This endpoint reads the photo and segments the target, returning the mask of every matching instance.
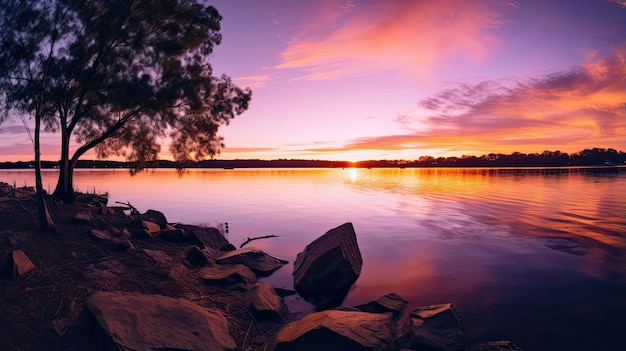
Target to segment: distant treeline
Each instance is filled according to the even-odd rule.
[[[547,151],[527,154],[516,152],[509,154],[490,154],[479,156],[441,157],[422,156],[417,160],[374,160],[354,162],[344,161],[286,159],[270,160],[246,159],[238,160],[207,160],[193,163],[181,164],[172,161],[162,160],[157,161],[149,168],[293,168],[312,168],[383,167],[554,167],[577,166],[596,166],[608,164],[626,165],[626,153],[612,149],[594,148],[570,154],[558,151]],[[133,163],[127,162],[98,160],[79,160],[75,168],[133,168]],[[27,162],[8,162],[0,163],[0,169],[16,169],[31,168],[35,165],[32,160]],[[57,168],[60,163],[53,161],[42,161],[42,168]]]

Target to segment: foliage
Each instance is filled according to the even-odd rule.
[[[66,199],[72,192],[72,169],[78,159],[87,151],[95,148],[98,157],[104,158],[113,155],[124,155],[139,170],[158,158],[161,140],[169,139],[171,153],[177,161],[200,160],[217,155],[223,146],[223,140],[218,134],[218,128],[247,109],[251,96],[250,88],[242,89],[235,85],[228,76],[214,77],[209,59],[214,47],[221,42],[220,27],[221,16],[215,8],[195,0],[50,0],[40,1],[0,0],[4,19],[0,24],[3,35],[0,47],[0,81],[5,105],[15,114],[33,115],[37,108],[47,131],[61,131],[61,173],[56,193],[64,194]],[[70,140],[73,135],[80,145],[70,157]],[[11,8],[19,8],[18,12],[11,12]],[[37,92],[40,102],[34,100]]]

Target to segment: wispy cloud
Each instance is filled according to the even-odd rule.
[[[508,86],[499,81],[487,81],[472,85],[462,84],[419,101],[419,105],[427,111],[426,115],[400,116],[395,120],[412,132],[399,135],[370,137],[355,139],[341,147],[315,148],[316,152],[333,152],[359,150],[403,150],[419,148],[482,152],[540,151],[546,148],[568,148],[574,151],[587,147],[610,145],[626,149],[626,55],[623,50],[614,55],[577,68],[515,83]]]
[[[268,81],[272,78],[268,75],[254,75],[252,76],[246,76],[236,77],[232,79],[238,84],[252,88],[259,88],[265,86]]]
[[[22,125],[8,125],[4,126],[0,126],[0,133],[5,134],[25,134],[26,132],[26,128]]]
[[[478,61],[485,57],[496,41],[490,30],[499,24],[498,16],[491,8],[494,2],[486,0],[474,1],[457,1],[453,0],[429,1],[400,0],[396,1],[377,1],[360,3],[356,6],[351,2],[346,2],[350,12],[340,8],[323,16],[311,16],[312,20],[301,26],[299,31],[287,44],[287,48],[281,54],[282,62],[275,67],[281,69],[296,69],[303,72],[301,79],[324,80],[394,69],[421,75],[429,73],[433,65],[445,55],[459,55],[468,59]]]
[[[224,153],[243,153],[264,152],[270,152],[277,151],[279,150],[275,148],[259,147],[226,147],[221,151]]]

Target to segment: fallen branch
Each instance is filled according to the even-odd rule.
[[[240,245],[240,249],[241,248],[250,242],[254,240],[262,239],[267,238],[277,237],[276,235],[273,234],[269,235],[263,236],[251,238],[248,237],[246,241]]]
[[[126,210],[130,210],[131,212],[131,214],[139,214],[140,212],[135,207],[131,205],[129,201],[125,203],[123,202],[116,201],[115,203],[125,205],[124,207],[115,206],[117,207],[110,207],[112,208],[118,210],[116,209]]]

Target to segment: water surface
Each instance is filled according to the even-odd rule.
[[[148,171],[132,177],[124,170],[75,170],[75,182],[80,191],[110,192],[110,205],[116,201],[129,202],[140,210],[155,209],[164,212],[169,221],[217,226],[227,222],[230,228],[228,239],[237,246],[248,237],[275,234],[279,237],[255,241],[254,245],[273,255],[292,262],[304,246],[330,229],[347,222],[353,222],[364,261],[362,274],[345,301],[349,305],[364,303],[385,293],[395,292],[407,299],[415,306],[452,301],[462,314],[470,341],[510,339],[526,350],[580,350],[620,348],[626,310],[626,173],[598,174],[573,169],[557,171],[542,169],[521,170],[467,169],[355,169],[275,169],[189,170],[181,174],[173,170]],[[0,171],[0,181],[21,185],[34,183],[32,171]],[[292,288],[290,264],[267,279],[271,284]],[[56,171],[44,171],[44,186],[54,190]],[[293,303],[292,310],[299,312],[309,307]]]

